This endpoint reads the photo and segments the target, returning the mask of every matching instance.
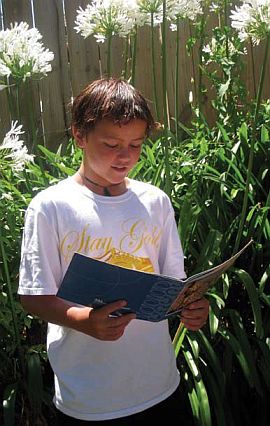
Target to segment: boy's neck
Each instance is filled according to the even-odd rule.
[[[116,184],[102,185],[96,182],[88,176],[81,170],[77,171],[78,177],[76,180],[81,184],[85,186],[93,192],[100,195],[109,196],[116,196],[121,195],[127,191],[127,182],[126,178],[125,180],[121,182]]]

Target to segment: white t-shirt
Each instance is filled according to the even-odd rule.
[[[26,214],[22,246],[19,289],[18,293],[22,295],[52,295],[56,293],[74,252],[77,252],[112,263],[144,271],[160,273],[179,278],[185,277],[182,247],[179,239],[172,206],[168,196],[161,190],[149,184],[131,180],[129,190],[120,196],[107,197],[95,194],[87,188],[78,184],[72,176],[42,191],[31,201]],[[134,319],[126,328],[123,336],[116,341],[102,341],[69,328],[49,323],[47,337],[48,357],[55,375],[55,393],[54,402],[57,408],[69,416],[85,420],[103,420],[126,416],[146,409],[160,402],[172,394],[179,384],[179,374],[169,332],[167,320],[155,323]]]

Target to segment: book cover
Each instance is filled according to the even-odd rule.
[[[235,261],[240,255],[252,242],[251,240],[236,254],[224,262],[212,268],[184,279],[178,279],[158,274],[139,271],[125,268],[97,260],[78,253],[74,254],[56,296],[81,305],[97,308],[120,299],[127,301],[127,305],[115,314],[116,315],[132,312],[136,312],[136,318],[149,321],[160,321],[178,313],[186,306],[196,300],[200,299],[205,293],[216,281]]]

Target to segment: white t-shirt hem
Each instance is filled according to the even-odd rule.
[[[59,401],[53,400],[54,404],[58,410],[69,416],[80,420],[93,421],[97,421],[114,419],[129,416],[141,412],[154,406],[163,401],[173,394],[179,385],[180,381],[180,376],[178,376],[176,381],[172,387],[166,392],[159,395],[155,398],[145,402],[137,406],[131,407],[124,409],[112,412],[102,413],[95,413],[97,414],[89,413],[78,413],[77,411],[71,410],[64,406]]]

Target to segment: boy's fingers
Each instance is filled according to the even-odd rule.
[[[123,314],[123,315],[118,317],[110,318],[110,327],[114,328],[115,327],[121,327],[127,325],[131,320],[136,318],[136,316],[134,313],[131,313],[127,314]]]
[[[127,302],[123,300],[118,300],[120,301],[113,302],[106,305],[100,308],[98,308],[98,311],[103,313],[105,317],[120,309],[126,306]]]

